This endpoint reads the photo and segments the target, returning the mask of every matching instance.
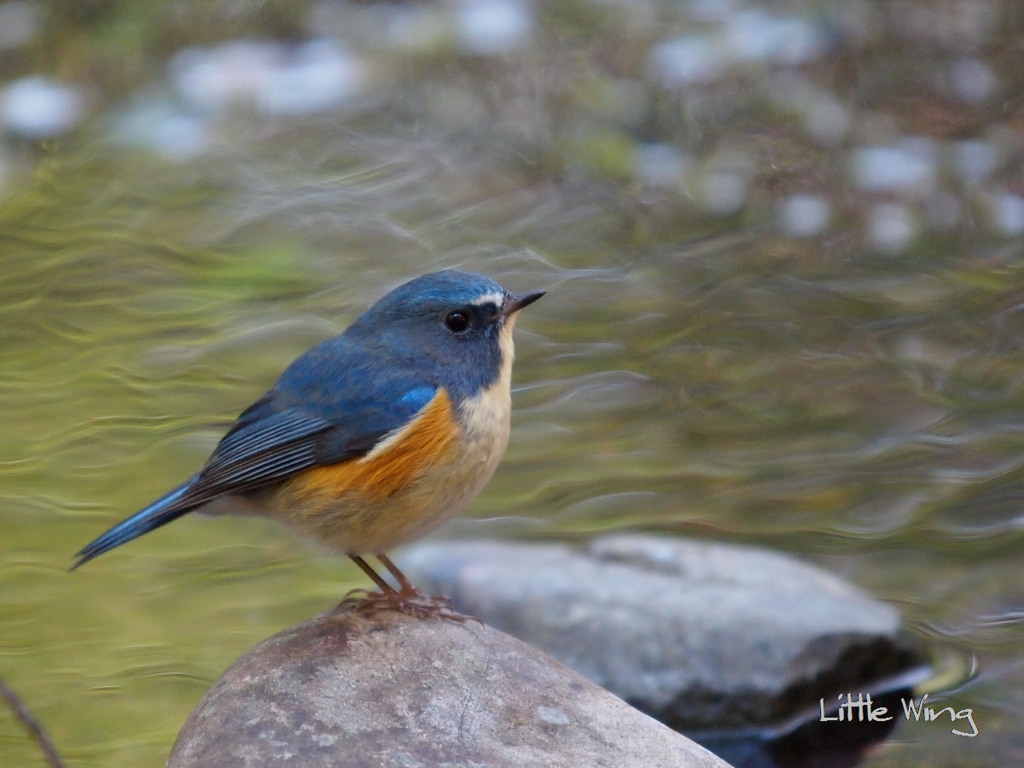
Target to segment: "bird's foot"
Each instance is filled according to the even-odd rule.
[[[383,610],[396,610],[406,615],[418,618],[434,618],[461,623],[469,620],[480,621],[474,617],[461,614],[455,611],[449,598],[442,596],[428,596],[412,587],[408,589],[386,591],[355,589],[349,592],[337,607],[337,610],[354,610],[367,613]]]

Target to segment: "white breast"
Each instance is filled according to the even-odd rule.
[[[476,395],[463,401],[459,413],[465,436],[460,450],[463,467],[463,478],[470,481],[474,489],[470,498],[478,493],[489,480],[503,457],[509,440],[511,407],[511,372],[514,355],[513,337],[514,315],[508,319],[500,331],[499,342],[501,350],[501,368],[495,381]]]

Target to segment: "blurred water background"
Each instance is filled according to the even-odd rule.
[[[0,497],[0,674],[27,699],[73,767],[161,765],[187,712],[230,662],[263,638],[328,608],[364,580],[348,563],[322,555],[261,521],[187,518],[69,575],[66,567],[82,544],[196,470],[227,426],[299,352],[338,331],[391,286],[426,271],[451,265],[490,273],[514,290],[549,290],[519,323],[513,439],[500,473],[463,519],[442,534],[574,540],[613,530],[640,530],[762,545],[817,561],[896,605],[933,656],[945,703],[974,708],[980,735],[962,739],[938,723],[906,723],[865,765],[1013,765],[1024,761],[1024,557],[1024,311],[1024,12],[1014,0],[660,0],[232,3],[0,2]],[[7,711],[0,712],[0,765],[41,765],[39,753]]]

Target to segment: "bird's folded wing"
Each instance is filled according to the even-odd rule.
[[[421,386],[392,401],[369,401],[348,409],[349,418],[332,419],[310,414],[307,409],[294,406],[279,407],[273,391],[242,413],[231,431],[227,433],[193,483],[175,505],[195,507],[217,496],[253,490],[311,468],[346,461],[366,454],[383,438],[406,425],[434,396],[436,389]]]

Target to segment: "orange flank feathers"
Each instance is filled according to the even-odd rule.
[[[332,502],[341,496],[352,493],[378,501],[383,501],[406,488],[433,463],[444,460],[455,446],[458,431],[448,394],[440,388],[435,396],[408,425],[386,437],[363,457],[307,470],[299,476],[293,490],[298,496],[313,497],[315,505]]]

